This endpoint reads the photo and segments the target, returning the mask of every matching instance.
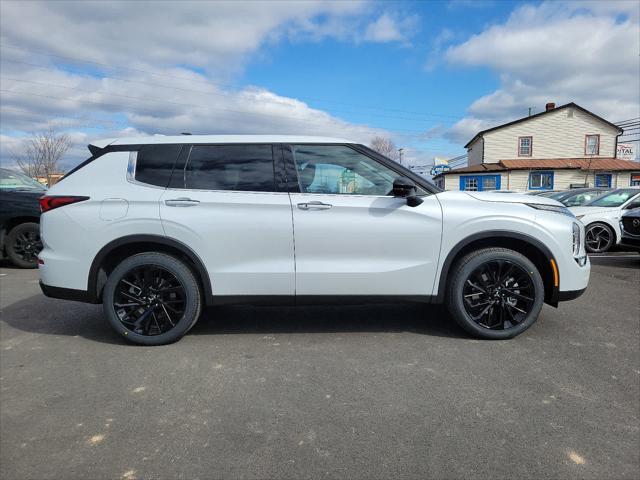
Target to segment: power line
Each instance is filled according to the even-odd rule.
[[[635,118],[620,121],[618,122],[613,122],[614,124],[619,125],[619,124],[627,122],[632,121],[640,120],[640,117],[633,117]]]
[[[84,115],[82,116],[73,116],[57,115],[57,113],[54,117],[47,119],[51,121],[61,119],[65,119],[72,120],[77,122],[82,121],[91,121],[97,123],[107,124],[115,126],[127,127],[131,125],[126,122],[118,122],[114,120],[104,119]],[[13,106],[3,107],[3,110],[0,110],[0,118],[16,111],[33,116],[38,116],[40,114],[31,110],[20,108]],[[10,112],[2,111],[8,109],[12,110]]]
[[[126,70],[155,76],[168,78],[211,85],[211,84],[227,88],[237,89],[238,87],[234,85],[207,80],[196,79],[187,77],[164,74],[157,73],[142,69],[121,66],[66,56],[48,53],[40,52],[6,44],[0,44],[0,47],[18,50],[34,54],[64,59],[74,62],[96,65],[113,70]],[[304,97],[308,101],[313,101],[338,104],[359,108],[363,108],[375,110],[386,111],[433,117],[439,117],[451,119],[457,119],[461,117],[457,116],[437,113],[411,111],[407,110],[381,107],[324,99],[309,97]],[[4,59],[2,61],[7,61],[26,64],[39,67],[41,66],[18,60]],[[182,89],[178,87],[168,87],[172,88]],[[408,119],[412,121],[417,119]]]
[[[107,78],[125,82],[164,88],[212,96],[222,97],[232,99],[231,94],[229,93],[225,93],[197,90],[163,84],[128,79],[120,77],[106,75],[100,78]],[[383,115],[367,112],[361,112],[350,110],[332,109],[332,113],[336,112],[353,114],[358,115],[365,115],[368,117],[374,117],[392,119],[408,120],[413,122],[432,121],[426,119],[387,115]],[[21,63],[43,69],[47,69],[48,67],[26,62],[10,60],[1,60],[4,62],[8,61],[11,62]],[[30,80],[14,79],[12,80],[29,82]]]
[[[100,101],[95,101],[87,99],[81,98],[64,97],[40,94],[29,92],[0,89],[0,92],[60,100],[94,104],[104,107],[112,107],[118,111],[122,111],[121,105]],[[257,112],[241,111],[237,111],[212,107],[174,102],[170,102],[163,100],[158,100],[161,102],[210,110],[222,110],[241,115],[252,115],[267,116],[281,119],[285,117],[276,115]],[[407,135],[419,137],[423,136],[425,132],[421,130],[399,129],[386,129],[386,128],[364,125],[359,128],[368,128],[372,130],[387,130],[393,132],[408,132],[414,135]],[[103,91],[106,95],[119,96],[136,100],[151,101],[157,101],[155,99],[126,96],[115,94],[109,94]],[[147,111],[154,116],[157,112],[149,108],[137,108],[137,112],[131,112],[135,114]],[[68,88],[75,89],[75,87],[65,87],[62,88]],[[94,93],[95,91],[85,90]]]

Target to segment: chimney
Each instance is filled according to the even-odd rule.
[[[546,104],[545,110],[548,111],[553,110],[555,107],[555,103],[551,102],[550,102]]]

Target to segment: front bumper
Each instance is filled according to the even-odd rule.
[[[578,298],[587,290],[586,286],[585,288],[579,290],[563,291],[559,292],[558,302],[559,301],[560,302],[573,300]]]
[[[636,249],[640,249],[640,237],[635,236],[625,235],[623,234],[619,243],[619,245],[625,247],[623,246],[630,247]]]

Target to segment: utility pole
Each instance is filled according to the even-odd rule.
[[[402,164],[402,160],[403,150],[404,150],[403,148],[399,148],[398,150],[399,156],[399,162],[401,166]]]
[[[535,107],[528,107],[528,116],[531,116],[532,114],[532,109]]]

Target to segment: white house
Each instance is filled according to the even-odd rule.
[[[616,158],[618,138],[623,132],[621,128],[574,103],[570,103],[556,108],[554,103],[548,103],[544,112],[520,119],[479,132],[465,146],[468,153],[468,166],[437,175],[434,179],[439,186],[448,190],[497,190],[504,189],[520,191],[535,190],[561,190],[577,186],[623,187],[631,185],[640,185],[640,163]]]

